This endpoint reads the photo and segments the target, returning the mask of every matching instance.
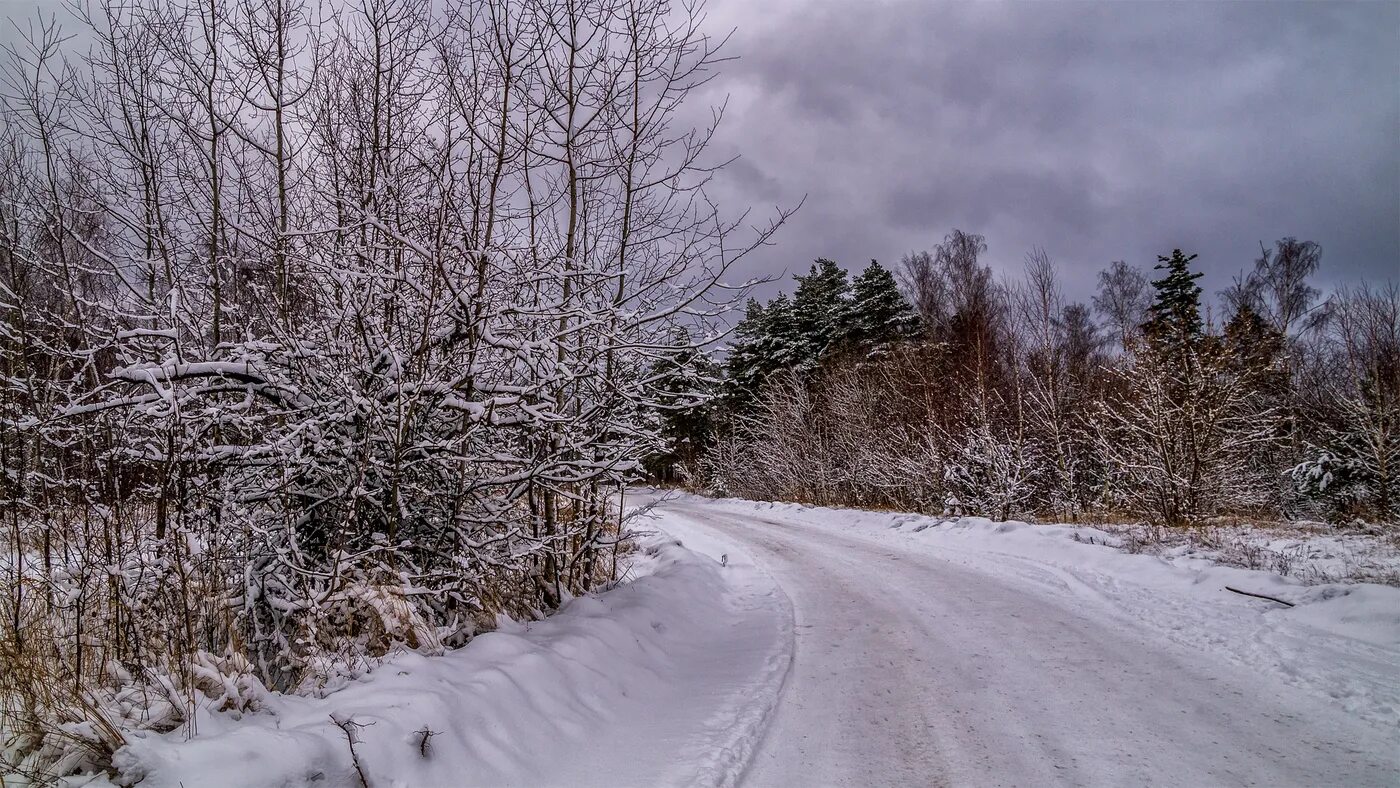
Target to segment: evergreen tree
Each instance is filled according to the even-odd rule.
[[[829,259],[822,258],[815,261],[806,276],[798,275],[793,278],[799,283],[792,301],[794,368],[803,373],[808,373],[815,369],[823,355],[841,340],[844,330],[844,322],[849,310],[851,286],[846,271]]]
[[[1198,255],[1185,256],[1180,249],[1175,249],[1170,257],[1159,256],[1159,263],[1154,269],[1167,271],[1163,278],[1152,281],[1156,294],[1150,310],[1150,318],[1146,326],[1147,335],[1154,349],[1169,357],[1178,357],[1184,352],[1195,348],[1202,334],[1202,322],[1199,305],[1202,288],[1195,282],[1203,275],[1199,272],[1192,272],[1189,265]]]
[[[745,317],[737,323],[734,329],[734,339],[726,360],[726,397],[734,407],[752,398],[756,392],[763,373],[760,345],[762,341],[765,318],[764,305],[755,299],[750,298],[747,303]]]
[[[726,378],[725,395],[729,409],[739,412],[746,411],[756,398],[763,381],[774,368],[767,335],[768,311],[765,305],[755,299],[750,299],[747,304],[745,317],[734,327],[734,340],[725,363]]]
[[[797,368],[808,359],[812,342],[794,300],[781,293],[766,305],[760,329],[762,333],[760,344],[761,363],[764,378],[780,370]]]
[[[1284,349],[1284,337],[1247,302],[1241,302],[1225,326],[1223,337],[1228,369],[1234,374],[1246,380],[1259,395],[1270,398],[1282,392],[1288,383],[1280,365]]]
[[[1323,428],[1310,444],[1306,459],[1290,471],[1296,488],[1305,498],[1322,505],[1327,515],[1338,522],[1357,519],[1389,524],[1400,521],[1400,402],[1382,381],[1369,377],[1361,381],[1357,393],[1340,397],[1336,404],[1338,415],[1334,425]]]
[[[784,293],[764,305],[753,299],[748,301],[745,318],[736,325],[734,342],[725,365],[727,375],[726,398],[730,409],[737,413],[746,413],[751,409],[765,381],[777,371],[792,368],[805,358],[806,344],[801,339],[794,316],[793,303]]]
[[[1208,370],[1216,374],[1213,391],[1225,387],[1241,392],[1237,411],[1253,440],[1241,441],[1238,435],[1226,435],[1231,446],[1225,474],[1229,479],[1223,504],[1250,508],[1283,507],[1288,487],[1278,469],[1287,465],[1281,453],[1285,447],[1283,440],[1287,433],[1286,406],[1289,399],[1289,381],[1284,362],[1285,336],[1247,302],[1240,302],[1216,343]],[[1208,391],[1204,396],[1219,396]]]
[[[1251,312],[1237,313],[1225,337],[1204,334],[1199,305],[1201,290],[1188,264],[1196,258],[1174,250],[1171,257],[1158,257],[1167,275],[1153,282],[1156,293],[1146,331],[1148,352],[1134,354],[1130,364],[1121,371],[1122,396],[1105,409],[1099,436],[1100,447],[1111,466],[1116,466],[1140,505],[1167,524],[1183,524],[1223,508],[1260,508],[1278,500],[1277,470],[1264,467],[1277,441],[1277,409],[1257,395],[1258,383],[1272,366],[1267,329]]]
[[[890,343],[912,338],[919,333],[919,318],[900,290],[892,273],[873,259],[869,266],[852,281],[852,296],[843,333],[844,341],[863,348],[871,348]]]
[[[870,347],[916,336],[919,321],[890,272],[874,261],[853,283],[844,269],[830,259],[817,259],[806,274],[793,277],[799,283],[792,298],[782,293],[764,305],[750,299],[745,318],[736,326],[735,341],[726,364],[730,400],[740,411],[747,408],[740,402],[753,400],[767,377],[780,370],[793,370],[804,375],[813,372],[828,354],[844,343]]]
[[[650,387],[654,394],[654,409],[660,424],[657,451],[646,459],[646,468],[651,475],[664,481],[683,481],[695,468],[699,457],[708,447],[712,439],[714,405],[713,396],[721,377],[720,368],[707,352],[695,347],[688,331],[677,329],[672,344],[681,349],[653,366],[649,374]]]

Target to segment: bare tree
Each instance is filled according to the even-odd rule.
[[[925,251],[907,253],[901,260],[899,270],[899,280],[920,318],[925,331],[933,331],[946,324],[948,316],[948,284],[932,253]]]
[[[1303,389],[1308,417],[1306,448],[1301,462],[1291,471],[1294,480],[1308,501],[1323,505],[1325,514],[1342,519],[1363,518],[1384,523],[1400,520],[1400,290],[1393,285],[1378,289],[1366,286],[1342,291],[1334,296],[1334,312],[1327,326],[1327,360],[1316,379]]]
[[[1246,288],[1257,305],[1259,311],[1281,335],[1289,338],[1297,328],[1305,324],[1321,292],[1307,283],[1308,278],[1315,274],[1321,263],[1321,247],[1312,241],[1300,241],[1290,236],[1277,241],[1272,253],[1261,243],[1261,254],[1246,282]]]
[[[5,569],[0,703],[19,698],[41,763],[64,763],[60,720],[90,719],[114,732],[88,754],[99,766],[129,728],[190,725],[195,702],[248,704],[258,682],[289,691],[359,669],[399,642],[430,651],[459,643],[503,612],[528,617],[606,578],[617,535],[612,498],[661,439],[653,414],[664,393],[650,369],[699,347],[745,289],[724,282],[737,260],[769,238],[786,213],[763,225],[722,210],[705,195],[718,162],[707,153],[714,126],[688,128],[677,114],[723,59],[698,7],[657,0],[364,0],[323,8],[296,0],[116,0],[83,7],[89,50],[64,54],[63,35],[49,25],[9,54],[0,140],[0,253],[4,422],[0,425],[8,535],[24,562]],[[116,714],[118,692],[167,700]]]
[[[1094,310],[1103,317],[1121,347],[1127,348],[1138,333],[1146,318],[1150,300],[1149,284],[1142,272],[1123,261],[1114,261],[1108,269],[1098,274],[1098,292],[1093,299]]]

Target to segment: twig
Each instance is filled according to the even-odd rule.
[[[1229,586],[1225,586],[1225,590],[1242,595],[1259,598],[1279,603],[1289,607],[1295,606],[1295,604],[1278,598],[1266,595],[1243,591]]]
[[[420,756],[424,758],[428,757],[430,740],[432,736],[438,735],[438,732],[432,731],[426,726],[422,729],[416,732],[420,735],[419,746]]]
[[[365,725],[353,721],[353,718],[342,720],[333,715],[329,715],[334,724],[343,731],[347,739],[352,758],[352,762],[360,780],[361,788],[370,788],[366,775],[362,767],[355,749],[356,740],[355,730]]]

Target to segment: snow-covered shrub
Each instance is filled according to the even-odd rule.
[[[1029,508],[1029,498],[1038,460],[1033,449],[996,435],[987,424],[979,424],[968,431],[944,466],[944,484],[949,493],[949,506],[955,514],[973,514],[1004,521]]]
[[[340,8],[323,28],[307,2],[202,6],[159,1],[99,4],[91,29],[71,40],[91,51],[64,53],[64,35],[46,27],[0,71],[8,90],[0,107],[0,466],[0,591],[16,613],[1,620],[0,702],[24,711],[16,754],[68,770],[97,767],[125,728],[191,724],[194,708],[253,711],[260,690],[328,687],[397,647],[437,652],[506,616],[533,618],[609,579],[618,518],[609,500],[663,442],[655,412],[667,394],[649,372],[713,340],[711,321],[744,292],[717,288],[738,258],[767,239],[775,227],[748,232],[703,196],[707,134],[684,127],[675,114],[715,63],[715,44],[666,2],[620,16],[608,3],[523,4],[509,0],[421,0]],[[55,754],[46,736],[66,736],[96,754],[76,760]],[[39,698],[41,687],[63,688],[68,696]],[[577,25],[540,24],[567,13]]]
[[[1368,497],[1366,485],[1354,462],[1339,456],[1325,449],[1314,449],[1314,455],[1290,469],[1289,475],[1300,494],[1306,499],[1321,504],[1328,515],[1334,518],[1344,518],[1356,510],[1357,506]]]
[[[1290,470],[1289,475],[1301,496],[1319,507],[1322,513],[1335,522],[1369,520],[1380,523],[1400,522],[1400,337],[1396,337],[1396,368],[1389,381],[1374,374],[1362,380],[1356,393],[1342,395],[1333,400],[1333,418],[1309,446],[1306,458]]]
[[[1211,337],[1201,337],[1173,358],[1148,345],[1137,349],[1122,368],[1115,371],[1117,390],[1115,397],[1099,404],[1097,444],[1107,465],[1106,493],[1116,507],[1154,517],[1167,524],[1181,525],[1222,510],[1266,509],[1271,494],[1278,486],[1272,473],[1256,460],[1279,441],[1276,408],[1255,396],[1252,377],[1232,369],[1230,353]]]

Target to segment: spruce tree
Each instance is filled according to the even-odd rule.
[[[1152,282],[1156,294],[1145,329],[1153,347],[1168,358],[1174,358],[1196,347],[1202,335],[1203,326],[1199,307],[1202,288],[1195,282],[1203,275],[1199,272],[1192,272],[1189,265],[1198,255],[1185,256],[1180,249],[1175,249],[1170,257],[1160,256],[1156,270],[1165,270],[1165,276]]]
[[[844,328],[843,324],[849,308],[850,288],[847,272],[833,261],[823,258],[815,261],[806,276],[798,275],[794,277],[798,284],[792,302],[792,312],[794,335],[794,368],[805,373],[815,369],[823,355],[840,341]]]
[[[795,368],[804,364],[810,356],[810,348],[813,344],[806,321],[802,320],[796,301],[781,293],[765,306],[763,319],[760,326],[762,336],[759,347],[760,363],[764,378],[778,370]]]
[[[745,317],[736,324],[734,331],[734,341],[730,349],[725,363],[726,377],[726,398],[732,408],[743,410],[755,396],[762,373],[760,346],[763,338],[764,310],[763,304],[752,298],[747,301]]]
[[[1288,383],[1281,366],[1285,343],[1283,334],[1262,317],[1250,303],[1240,303],[1224,328],[1223,341],[1230,371],[1239,376],[1248,379],[1261,396],[1273,397],[1281,393]]]
[[[730,409],[739,413],[749,412],[764,383],[776,371],[794,367],[803,356],[804,350],[794,318],[792,301],[783,293],[766,304],[750,299],[747,305],[745,317],[735,326],[735,340],[726,359],[726,398]]]
[[[644,464],[651,475],[664,481],[684,480],[685,474],[694,470],[699,457],[708,447],[713,435],[714,392],[720,380],[720,369],[708,352],[693,346],[693,340],[687,329],[674,329],[671,345],[682,349],[652,366],[649,373],[650,387],[655,394],[655,411],[661,427],[657,436],[659,444]]]
[[[852,281],[851,292],[852,296],[843,332],[844,341],[856,347],[868,349],[914,337],[920,328],[918,316],[900,290],[892,273],[873,259],[867,268]]]

